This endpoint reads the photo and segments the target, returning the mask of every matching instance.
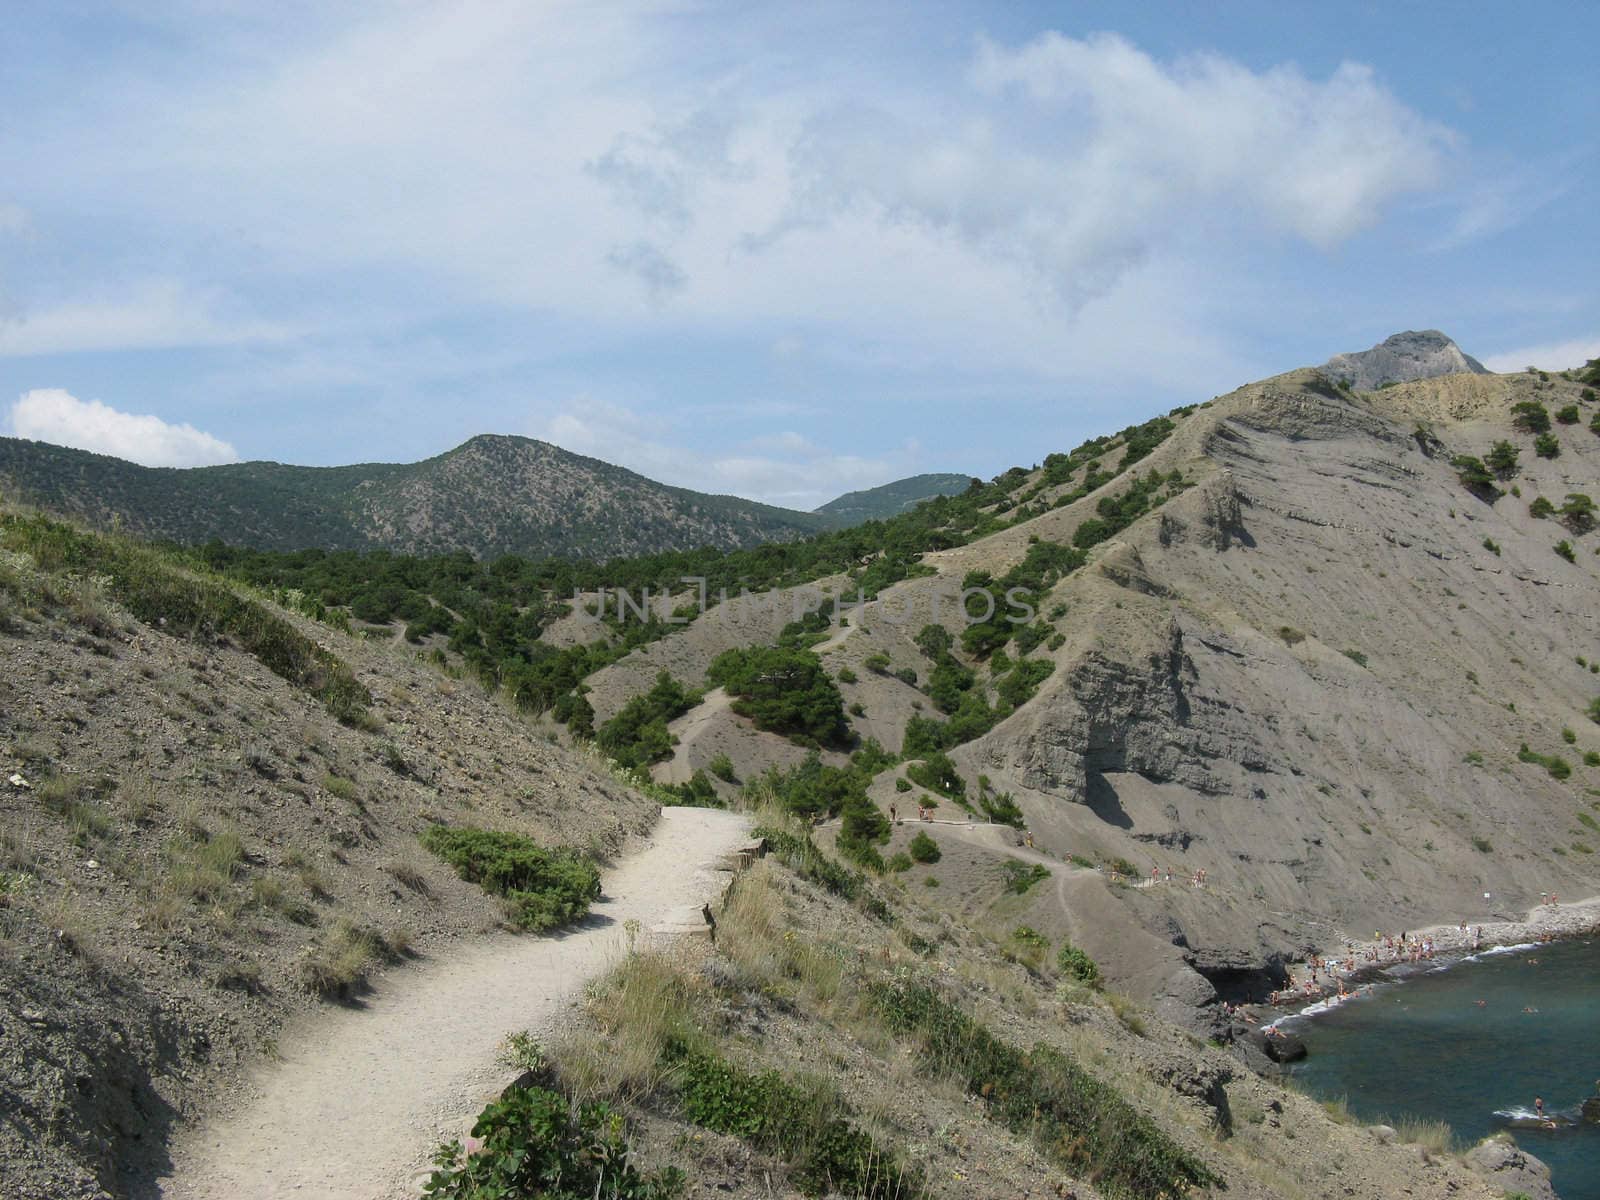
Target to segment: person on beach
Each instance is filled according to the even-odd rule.
[[[1545,1115],[1542,1097],[1536,1097],[1534,1104],[1536,1115],[1542,1119]]]

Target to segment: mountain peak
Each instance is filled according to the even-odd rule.
[[[1334,378],[1347,380],[1355,390],[1373,390],[1387,384],[1461,373],[1490,374],[1480,362],[1463,352],[1451,338],[1439,330],[1399,331],[1368,350],[1335,355],[1321,369]]]

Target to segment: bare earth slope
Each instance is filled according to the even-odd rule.
[[[223,1200],[314,1195],[332,1200],[409,1197],[435,1146],[460,1134],[511,1074],[496,1056],[506,1033],[525,1029],[546,1037],[590,982],[622,958],[631,940],[625,927],[636,920],[645,931],[676,907],[714,901],[728,884],[721,860],[748,841],[748,821],[737,813],[670,807],[649,839],[604,876],[604,899],[578,928],[559,936],[526,939],[502,935],[456,949],[415,970],[392,974],[363,1007],[313,1014],[280,1039],[281,1060],[255,1072],[248,1086],[229,1097],[227,1116],[214,1117],[181,1142],[173,1175],[160,1186],[160,1194],[178,1200]]]
[[[374,698],[362,728],[339,723],[313,696],[274,674],[232,639],[143,624],[116,605],[97,581],[36,573],[22,556],[0,551],[0,927],[0,1196],[41,1200],[130,1195],[167,1168],[167,1139],[272,1045],[284,1022],[338,1002],[308,990],[319,985],[360,1003],[364,978],[389,962],[419,957],[424,965],[457,941],[501,926],[501,904],[420,848],[417,835],[436,819],[521,832],[543,843],[614,852],[654,825],[659,806],[595,768],[593,760],[549,744],[507,706],[419,664],[411,653],[295,622],[346,661]]]

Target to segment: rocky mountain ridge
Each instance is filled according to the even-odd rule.
[[[1489,374],[1488,368],[1462,351],[1454,341],[1438,330],[1404,331],[1393,335],[1368,350],[1335,355],[1320,369],[1331,378],[1343,381],[1356,390],[1369,391],[1399,383],[1460,373]]]

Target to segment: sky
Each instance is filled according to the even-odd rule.
[[[1600,354],[1600,71],[1600,4],[1239,1],[1220,3],[647,3],[168,0],[19,0],[0,11],[0,431],[171,467],[263,458],[311,465],[424,459],[483,432],[534,436],[667,482],[809,509],[842,492],[929,470],[990,476],[1169,409],[1411,329],[1440,328],[1495,369],[1573,366]]]

